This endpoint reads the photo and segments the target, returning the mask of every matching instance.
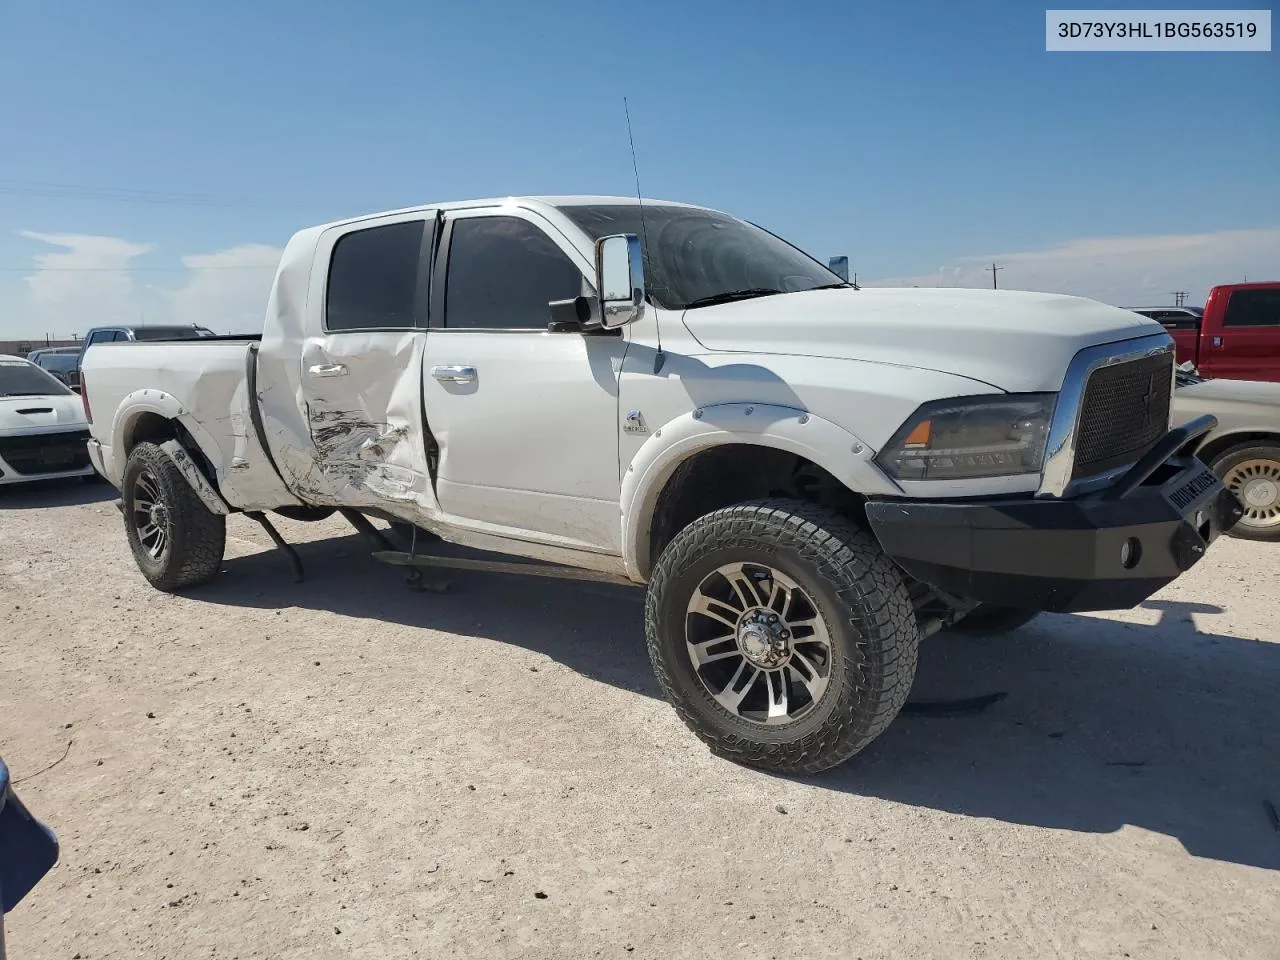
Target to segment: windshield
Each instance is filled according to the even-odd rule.
[[[21,363],[0,363],[0,397],[27,396],[66,395],[73,393],[65,385],[36,365],[25,362]]]
[[[154,340],[165,340],[197,338],[215,335],[211,331],[201,327],[139,327],[134,329],[134,336],[137,341]]]
[[[568,205],[559,209],[594,240],[610,235],[627,233],[639,236],[644,247],[645,286],[649,298],[661,308],[685,309],[745,296],[757,296],[847,285],[840,277],[809,256],[763,229],[725,215],[700,208],[645,204],[643,225],[638,204]]]

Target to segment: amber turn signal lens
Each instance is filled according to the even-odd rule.
[[[905,439],[903,443],[904,447],[924,447],[928,446],[931,436],[931,421],[926,419],[915,426]]]

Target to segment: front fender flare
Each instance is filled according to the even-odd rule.
[[[649,545],[651,520],[660,495],[679,465],[699,452],[727,444],[745,444],[787,451],[821,466],[852,491],[865,495],[901,495],[902,491],[873,462],[875,451],[845,428],[802,409],[760,403],[725,403],[705,406],[679,416],[657,428],[634,455],[621,481],[622,554],[629,578],[644,583],[652,564]]]

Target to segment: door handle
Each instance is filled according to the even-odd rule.
[[[309,366],[308,373],[314,377],[337,377],[347,375],[348,369],[345,364],[337,363],[328,363]]]
[[[444,365],[442,366],[432,366],[431,371],[432,377],[440,381],[461,383],[474,381],[477,375],[476,370],[473,366],[457,365]]]
[[[1212,344],[1214,347],[1218,347],[1222,346],[1223,341],[1221,336],[1216,336],[1212,338]]]

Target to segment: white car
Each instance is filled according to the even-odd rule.
[[[35,364],[16,356],[0,355],[0,486],[36,480],[75,477],[95,478],[96,474],[89,458],[86,446],[89,434],[81,399],[63,383]]]

